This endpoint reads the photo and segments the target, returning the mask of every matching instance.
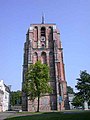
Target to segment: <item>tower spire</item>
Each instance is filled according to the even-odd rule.
[[[44,14],[42,12],[42,24],[44,24]]]

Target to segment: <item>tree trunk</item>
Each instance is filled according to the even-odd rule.
[[[39,112],[39,106],[40,100],[40,96],[38,96],[38,101],[37,112]]]

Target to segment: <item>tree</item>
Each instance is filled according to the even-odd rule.
[[[22,98],[21,91],[17,90],[19,91],[12,91],[10,97],[10,101],[12,106],[17,105],[21,105],[22,103]]]
[[[79,107],[83,106],[83,102],[84,102],[81,96],[80,96],[76,94],[74,98],[73,97],[72,105],[76,107],[76,108]]]
[[[73,88],[71,86],[67,86],[67,93],[70,94],[74,94]]]
[[[84,110],[86,106],[88,107],[88,103],[90,100],[90,74],[88,73],[87,73],[86,69],[85,71],[81,71],[80,74],[80,78],[77,78],[78,81],[76,86],[75,86],[79,92],[76,94],[82,98],[82,102],[83,100],[85,105],[86,104],[85,106],[84,104]],[[87,109],[88,109],[89,108],[87,108]]]
[[[51,88],[48,83],[50,79],[49,72],[49,68],[46,64],[42,64],[41,61],[38,61],[34,64],[30,65],[27,72],[26,73],[26,79],[24,85],[24,89],[29,97],[30,97],[31,100],[34,100],[37,96],[38,100],[38,103],[37,112],[39,112],[39,108],[40,98],[43,94],[51,92]]]

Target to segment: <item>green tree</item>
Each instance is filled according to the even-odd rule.
[[[83,102],[84,102],[81,96],[80,96],[76,94],[74,98],[73,97],[72,105],[76,107],[76,108],[79,107],[83,106]]]
[[[17,105],[21,105],[22,103],[22,96],[21,91],[17,90],[19,91],[12,91],[10,97],[10,101],[12,106]]]
[[[76,94],[82,98],[82,101],[87,102],[87,105],[90,100],[90,74],[88,73],[87,73],[86,69],[85,71],[81,71],[80,74],[80,78],[77,78],[78,81],[76,86],[75,86],[79,92]],[[85,109],[85,106],[84,107]]]
[[[34,100],[37,96],[38,100],[38,103],[37,112],[39,112],[39,108],[40,98],[43,94],[48,93],[52,92],[51,91],[51,88],[48,83],[50,79],[49,72],[49,68],[46,64],[42,64],[41,61],[38,61],[34,64],[30,65],[27,72],[26,73],[26,79],[24,85],[24,89],[29,97],[30,97],[31,100]]]
[[[67,86],[67,93],[70,94],[74,94],[73,88],[71,86]]]

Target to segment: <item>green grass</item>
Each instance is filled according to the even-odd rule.
[[[54,112],[44,113],[36,114],[28,116],[24,116],[9,118],[5,120],[90,120],[90,111],[85,111],[79,112],[81,111],[77,112]]]

